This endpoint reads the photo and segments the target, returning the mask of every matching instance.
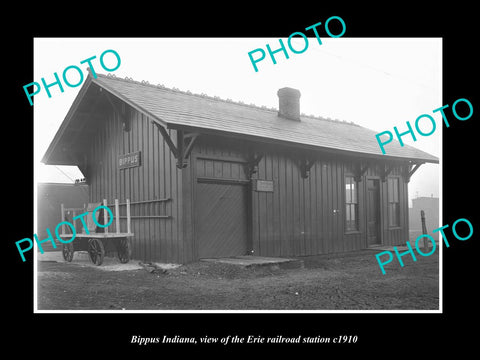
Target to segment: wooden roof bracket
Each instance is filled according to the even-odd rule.
[[[370,165],[368,163],[362,167],[362,163],[358,163],[355,168],[355,171],[354,178],[356,182],[361,182],[362,180],[363,175],[365,174],[368,169]]]
[[[263,153],[259,153],[255,152],[250,154],[249,155],[246,165],[245,163],[245,169],[248,179],[252,179],[252,176],[258,172],[258,165],[264,155]]]
[[[300,161],[300,167],[301,177],[304,179],[308,178],[310,174],[310,170],[313,165],[315,162],[315,160],[304,158],[303,157]]]
[[[184,158],[186,159],[189,157],[192,150],[195,142],[200,135],[201,134],[195,133],[184,134],[184,139],[189,139],[188,143],[185,149]]]
[[[405,180],[408,184],[410,180],[412,175],[417,171],[420,166],[424,164],[424,162],[419,162],[421,163],[414,163],[414,165],[409,165],[406,170],[405,176]]]
[[[195,142],[199,135],[199,134],[195,133],[189,134],[184,134],[184,130],[177,130],[177,157],[176,155],[177,163],[177,168],[182,169],[187,167],[188,163],[186,162],[193,148]],[[188,139],[188,143],[184,143],[186,139]]]
[[[161,134],[171,151],[175,158],[179,157],[178,156],[178,152],[177,149],[175,145],[171,139],[170,136],[164,127],[155,121],[152,120],[151,123],[155,125],[157,127]]]
[[[381,181],[385,183],[388,176],[392,171],[394,168],[395,167],[391,164],[384,163],[383,165],[383,169],[381,171]]]
[[[186,161],[188,159],[191,152],[194,144],[199,135],[198,133],[184,134],[184,130],[177,130],[177,147],[173,142],[170,136],[165,128],[154,120],[150,121],[155,125],[156,125],[175,158],[177,160],[176,164],[177,168],[181,169],[186,168],[188,164]],[[188,139],[187,143],[184,142]]]

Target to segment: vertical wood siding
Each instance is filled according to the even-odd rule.
[[[278,152],[268,152],[259,164],[258,179],[274,180],[274,193],[264,192],[253,192],[253,234],[254,253],[263,256],[297,256],[352,251],[366,248],[365,197],[367,176],[380,178],[380,168],[377,164],[370,168],[358,184],[358,208],[359,226],[358,231],[346,233],[345,228],[345,176],[354,174],[355,162],[332,157],[318,157],[310,170],[310,177],[302,179],[299,164],[300,157],[288,153]],[[380,181],[381,235],[383,244],[391,245],[404,244],[408,239],[408,197],[407,186],[399,168],[395,168],[389,176],[399,178],[400,216],[400,226],[392,229],[388,227],[388,211],[387,182]]]
[[[184,244],[183,227],[182,228],[183,214],[181,209],[182,193],[178,190],[182,182],[182,173],[175,167],[175,160],[159,131],[143,114],[132,109],[127,113],[131,123],[131,130],[127,132],[122,130],[122,123],[118,115],[112,111],[107,111],[90,146],[88,173],[89,193],[90,202],[100,202],[105,197],[110,204],[117,198],[123,204],[128,198],[132,202],[167,199],[168,201],[131,204],[131,215],[141,217],[132,219],[132,230],[135,235],[132,239],[132,258],[145,261],[186,262],[192,254],[184,250],[188,245]],[[117,166],[117,159],[119,155],[130,153],[141,150],[141,166],[119,170]],[[147,218],[144,216],[157,216],[168,214],[169,218]],[[126,231],[126,220],[122,219],[121,224],[122,230]],[[125,216],[125,208],[121,207],[121,215]],[[171,132],[172,138],[176,138],[173,129]]]
[[[344,163],[335,159],[317,159],[310,170],[310,177],[302,179],[299,164],[299,157],[285,153],[268,153],[259,164],[258,179],[273,180],[275,189],[274,193],[262,192],[253,192],[253,199],[254,213],[258,215],[253,219],[254,225],[254,253],[263,256],[297,256],[337,252],[353,250],[362,248],[360,233],[355,235],[345,235],[343,215],[344,211],[344,197],[343,193]]]
[[[122,122],[115,112],[108,110],[89,147],[90,151],[87,178],[89,183],[90,202],[99,202],[106,197],[111,204],[116,197],[122,203],[128,198],[133,202],[160,199],[171,199],[167,201],[132,205],[132,216],[145,216],[168,215],[169,219],[149,218],[136,218],[132,220],[132,229],[134,233],[132,258],[141,260],[185,263],[198,259],[198,246],[195,242],[195,192],[198,177],[245,180],[244,165],[252,144],[243,141],[203,135],[197,140],[186,168],[178,171],[174,158],[160,133],[147,117],[132,109],[128,113],[131,123],[131,129],[128,133],[122,130]],[[381,170],[378,164],[369,167],[358,184],[358,207],[359,227],[357,232],[345,233],[345,176],[354,174],[355,159],[317,154],[308,178],[302,179],[299,164],[301,156],[293,151],[271,146],[260,147],[264,154],[254,178],[274,181],[274,192],[257,192],[248,187],[247,207],[249,243],[254,255],[265,256],[298,256],[359,250],[366,247],[365,198],[367,177],[380,178]],[[389,176],[399,178],[400,200],[400,227],[388,228],[388,198],[387,182],[380,181],[381,236],[383,244],[390,245],[404,244],[408,239],[408,185],[404,180],[400,168],[395,168]],[[117,166],[117,156],[136,151],[142,151],[141,166],[119,170]],[[177,139],[173,130],[169,130],[172,139]]]
[[[345,176],[354,174],[356,161],[332,156],[318,156],[310,170],[310,177],[302,179],[299,165],[300,157],[293,152],[282,151],[273,147],[265,147],[264,156],[258,166],[258,173],[252,177],[263,180],[272,180],[274,184],[274,192],[258,192],[250,190],[251,208],[250,222],[253,254],[261,256],[297,256],[352,251],[367,248],[365,209],[366,177],[372,177],[380,179],[381,167],[373,162],[358,184],[358,232],[345,232]],[[230,170],[232,164],[218,160],[232,158],[247,159],[247,149],[252,146],[230,140],[226,143],[217,138],[205,138],[194,147],[193,172],[198,176],[222,178],[232,178]],[[399,178],[401,215],[399,228],[388,229],[388,211],[387,182],[380,181],[381,236],[383,244],[392,245],[405,243],[408,238],[408,201],[407,186],[399,168],[395,168],[389,176]],[[216,159],[206,160],[209,156]]]

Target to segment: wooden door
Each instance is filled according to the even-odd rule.
[[[366,199],[367,209],[367,214],[366,218],[367,222],[367,245],[374,245],[381,244],[380,227],[380,202],[379,183],[379,179],[367,179],[367,195]]]
[[[196,191],[195,224],[195,229],[198,253],[198,258],[213,258],[234,256],[246,254],[247,246],[247,186],[240,184],[218,183],[206,183],[198,182]]]

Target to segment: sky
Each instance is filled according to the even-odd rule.
[[[92,65],[97,73],[108,74],[100,65],[99,57],[106,50],[113,49],[120,55],[121,65],[112,74],[121,78],[129,77],[137,81],[145,80],[152,84],[162,84],[166,87],[210,95],[256,105],[278,108],[277,89],[287,86],[301,90],[300,111],[307,114],[348,121],[379,132],[398,127],[399,131],[407,130],[406,120],[414,126],[416,118],[423,114],[429,114],[436,120],[437,130],[428,137],[417,136],[416,143],[409,137],[402,137],[405,143],[441,158],[442,121],[440,114],[432,111],[442,106],[442,38],[334,38],[322,37],[322,45],[314,38],[309,38],[309,46],[302,54],[295,54],[288,49],[289,60],[280,52],[274,55],[278,64],[273,64],[267,52],[265,59],[257,63],[259,71],[255,72],[247,53],[261,47],[266,52],[266,43],[274,50],[280,46],[277,38],[34,38],[34,81],[40,83],[43,77],[47,84],[54,81],[54,71],[61,78],[64,69],[73,64],[85,70],[88,65],[79,63],[93,56]],[[82,86],[72,88],[64,85],[64,93],[56,86],[51,87],[51,99],[43,88],[34,98],[34,130],[35,138],[34,171],[37,182],[71,182],[84,176],[76,167],[49,166],[39,163]],[[439,196],[441,183],[441,160],[439,164],[424,164],[413,176],[409,184],[409,197],[426,196]],[[107,54],[104,59],[107,67],[112,68],[117,64],[113,54]],[[305,46],[303,38],[293,38],[292,45],[296,50]],[[74,84],[79,78],[70,70],[68,79]],[[286,47],[288,39],[282,39]]]

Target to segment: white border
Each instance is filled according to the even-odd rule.
[[[38,314],[139,314],[241,314],[322,314],[326,313],[355,314],[377,314],[396,313],[400,314],[411,313],[417,313],[436,314],[443,313],[443,249],[441,236],[439,234],[439,309],[437,310],[38,310],[38,297],[37,290],[38,286],[37,275],[38,255],[39,257],[36,241],[33,248],[34,254],[33,259],[34,263],[33,282],[34,290],[33,313]],[[38,164],[34,160],[34,229],[37,229],[37,196]],[[439,184],[439,223],[443,224],[442,210],[443,208],[443,179],[440,175]],[[441,131],[439,139],[440,139],[439,174],[443,174],[443,162],[442,158],[443,142],[442,136],[443,132],[443,126],[438,126]],[[34,141],[38,144],[39,130],[39,121],[34,121]],[[443,69],[443,58],[440,56],[440,68]],[[443,75],[440,71],[441,83],[443,84]],[[444,50],[443,37],[442,39],[442,54]],[[34,118],[35,120],[35,106],[34,108]],[[432,39],[439,39],[436,36]],[[428,141],[428,138],[423,140]]]

